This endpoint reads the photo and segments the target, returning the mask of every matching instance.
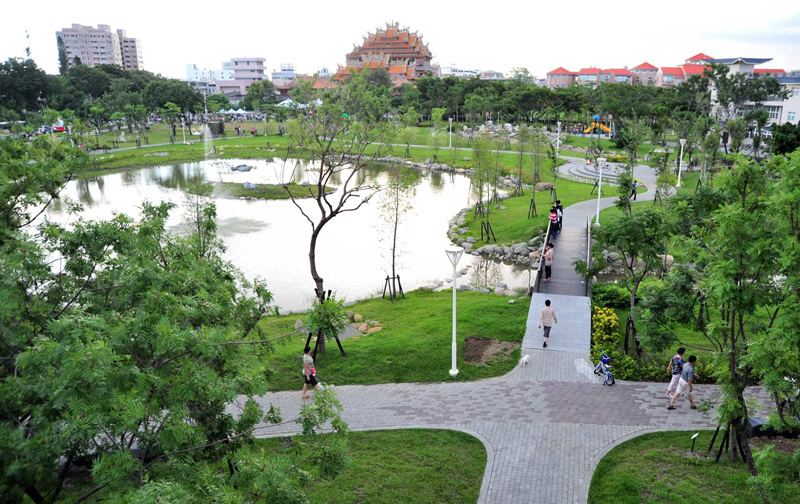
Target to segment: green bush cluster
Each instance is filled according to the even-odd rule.
[[[608,162],[624,163],[628,161],[628,156],[624,154],[610,154],[606,156]]]
[[[630,292],[623,286],[616,283],[596,283],[592,285],[592,303],[598,306],[609,308],[627,308],[630,303]]]

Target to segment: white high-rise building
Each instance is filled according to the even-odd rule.
[[[96,28],[73,23],[71,28],[66,28],[56,32],[57,41],[60,37],[64,44],[69,65],[74,65],[76,56],[85,65],[92,67],[102,64],[114,64],[129,70],[143,70],[143,61],[141,47],[141,43],[138,39],[127,37],[124,29],[113,33],[109,25],[99,24]]]

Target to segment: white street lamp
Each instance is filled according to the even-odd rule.
[[[600,227],[600,202],[602,190],[602,169],[606,162],[606,158],[597,158],[597,167],[599,175],[598,191],[597,206],[595,227]]]
[[[559,121],[557,121],[557,139],[556,152],[557,156],[559,154],[560,146],[560,138],[561,124],[563,124]]]
[[[684,149],[684,145],[686,144],[686,139],[682,137],[679,141],[681,146],[679,162],[679,167],[678,182],[676,187],[680,188],[681,186],[682,161]]]
[[[449,148],[452,148],[452,117],[449,118]]]
[[[456,290],[457,292],[456,277],[457,273],[456,271],[457,265],[464,251],[463,247],[452,246],[445,249],[447,257],[453,266],[453,280],[452,284],[453,292],[452,334],[452,362],[449,374],[454,377],[459,373],[457,366],[457,351],[456,328]]]
[[[185,131],[185,122],[182,118],[181,122],[183,138],[183,143],[186,144]]]

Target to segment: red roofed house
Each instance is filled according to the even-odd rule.
[[[786,77],[787,74],[785,70],[781,69],[754,69],[753,71],[754,75],[766,75],[768,74],[776,78],[782,77]]]
[[[567,87],[574,85],[576,73],[569,71],[560,66],[559,68],[547,73],[546,83],[548,88]]]
[[[600,70],[596,68],[583,68],[576,73],[576,83],[581,85],[588,86],[596,87],[599,82],[599,76]]]
[[[714,58],[704,53],[699,53],[687,59],[686,58],[685,63],[688,64],[703,65],[713,60]]]
[[[683,70],[679,67],[661,67],[658,72],[656,83],[656,86],[661,87],[677,86],[684,81],[685,77]]]
[[[706,68],[710,68],[710,65],[694,64],[683,64],[679,66],[683,71],[686,80],[693,75],[702,76]]]
[[[601,70],[599,75],[601,83],[622,83],[633,84],[635,76],[632,72],[626,69],[616,68],[618,69],[611,69]]]
[[[640,84],[653,85],[656,81],[658,70],[658,68],[646,62],[632,68],[631,71],[634,75],[634,79],[635,83]]]

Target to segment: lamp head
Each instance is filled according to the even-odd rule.
[[[680,145],[683,146],[685,145],[687,140],[685,138],[681,138],[680,140],[679,138]]]
[[[448,258],[453,266],[455,267],[463,254],[464,250],[462,247],[454,246],[450,246],[452,247],[447,247],[445,251]]]

